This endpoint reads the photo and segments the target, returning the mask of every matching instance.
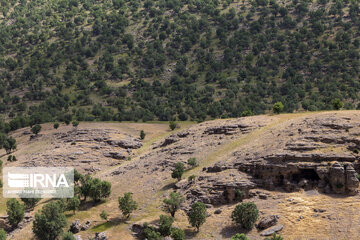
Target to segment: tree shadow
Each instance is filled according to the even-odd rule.
[[[166,190],[174,189],[175,188],[175,184],[177,183],[174,182],[172,183],[170,183],[166,185],[161,189],[164,191],[168,191]]]
[[[195,238],[198,233],[195,229],[190,229],[188,228],[184,230],[185,234],[187,238],[191,239]]]
[[[239,226],[233,225],[229,225],[231,226],[227,226],[222,229],[220,233],[224,238],[229,239],[234,235],[238,233],[242,233],[247,234],[248,232],[248,230],[244,229]]]
[[[96,202],[90,201],[86,201],[88,202],[81,202],[79,209],[79,211],[86,211],[103,203],[104,203],[104,201]]]

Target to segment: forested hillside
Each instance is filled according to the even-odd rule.
[[[359,0],[252,0],[227,1],[223,0],[56,0],[1,0],[0,25],[0,111],[7,124],[1,123],[0,127],[7,132],[25,126],[49,121],[94,120],[108,121],[143,120],[203,120],[207,118],[233,117],[263,113],[271,109],[273,103],[280,101],[284,104],[286,112],[330,109],[332,100],[339,97],[348,109],[359,109],[359,79],[360,15]]]

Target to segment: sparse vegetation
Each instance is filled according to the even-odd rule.
[[[141,129],[140,134],[140,139],[144,140],[146,135],[143,129],[142,131]]]
[[[237,233],[237,234],[231,237],[231,240],[249,240],[244,233]]]
[[[340,110],[344,105],[342,101],[338,98],[336,98],[332,101],[332,105],[335,110]]]
[[[78,210],[80,205],[80,201],[78,197],[76,196],[74,196],[74,197],[67,200],[67,210],[73,211],[73,214],[75,214],[77,210]]]
[[[172,121],[170,121],[169,126],[169,127],[171,131],[175,130],[176,126],[177,126],[176,122]]]
[[[268,237],[263,240],[283,240],[283,236],[282,238],[281,236],[276,234],[275,232],[271,237]]]
[[[189,158],[187,162],[188,164],[189,165],[193,168],[197,166],[198,164],[196,158]]]
[[[72,233],[70,232],[65,232],[62,236],[62,240],[76,240],[76,239]]]
[[[38,124],[34,125],[31,129],[31,132],[36,135],[38,135],[38,134],[41,130],[42,128],[40,124]]]
[[[273,106],[273,111],[275,114],[279,114],[283,111],[284,107],[285,106],[281,103],[283,102],[276,102]]]
[[[2,227],[0,230],[0,240],[6,240],[7,236],[7,235],[4,229]]]
[[[109,214],[104,210],[102,210],[101,214],[100,212],[100,216],[103,220],[107,221],[108,220],[108,216]]]
[[[56,123],[54,123],[53,127],[54,129],[58,129],[60,125],[59,124],[57,121]]]

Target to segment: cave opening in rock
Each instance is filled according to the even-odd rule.
[[[292,175],[292,180],[298,182],[302,179],[313,180],[311,181],[316,181],[320,180],[319,176],[318,175],[314,169],[302,169],[297,173]]]

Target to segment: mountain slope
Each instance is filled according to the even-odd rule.
[[[289,1],[261,0],[247,1],[157,0],[135,1],[115,0],[111,1],[71,0],[54,1],[50,0],[25,1],[5,0],[1,2],[2,17],[0,21],[1,42],[0,55],[0,111],[5,119],[15,119],[11,126],[1,127],[8,131],[34,123],[75,118],[79,120],[162,120],[181,119],[203,120],[207,118],[232,117],[263,113],[268,110],[274,102],[283,101],[286,111],[331,109],[331,100],[338,98],[343,100],[347,109],[359,107],[359,50],[360,42],[359,3],[355,1],[330,0],[312,1]]]

